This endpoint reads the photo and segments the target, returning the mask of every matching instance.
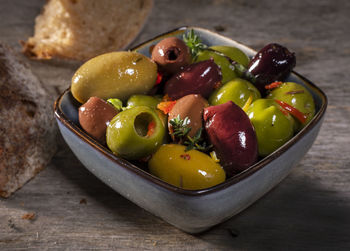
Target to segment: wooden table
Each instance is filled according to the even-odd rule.
[[[350,250],[350,244],[350,72],[350,2],[346,0],[330,1],[285,0],[251,1],[238,0],[188,1],[157,0],[147,25],[134,43],[142,41],[167,30],[187,24],[210,28],[257,49],[272,41],[280,43],[296,52],[297,58],[296,70],[314,82],[325,91],[329,99],[329,105],[323,126],[315,143],[303,159],[283,182],[257,202],[240,214],[204,233],[197,235],[189,235],[177,229],[135,205],[105,185],[85,169],[59,137],[59,150],[47,168],[10,198],[0,200],[0,250],[18,249],[43,250],[113,249],[210,250],[232,249],[237,250]],[[24,40],[33,33],[34,17],[39,13],[43,0],[0,0],[0,39],[19,50],[18,40]],[[68,61],[36,62],[23,58],[51,92],[53,102],[59,92],[69,86],[71,76],[78,65]],[[25,213],[35,213],[35,220],[21,219]]]

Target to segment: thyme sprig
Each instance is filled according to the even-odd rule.
[[[185,43],[189,48],[193,58],[194,59],[196,58],[198,53],[203,50],[207,48],[208,48],[208,46],[202,43],[202,42],[199,36],[195,34],[193,29],[190,30],[190,31],[183,35],[183,40]]]
[[[207,143],[202,136],[203,128],[202,126],[196,133],[193,138],[187,135],[187,140],[184,141],[184,145],[186,145],[186,147],[185,151],[188,151],[194,149],[204,152],[208,152],[212,147],[212,145],[207,145]]]
[[[169,122],[172,127],[173,132],[170,134],[176,138],[180,141],[181,141],[181,139],[185,138],[190,131],[191,129],[192,128],[188,126],[190,122],[188,117],[182,120],[180,117],[180,115],[178,115],[178,116],[170,120]]]
[[[188,135],[192,128],[190,127],[189,126],[190,121],[188,117],[186,117],[183,119],[180,118],[180,114],[178,116],[170,120],[169,122],[172,127],[172,131],[171,134],[176,142],[185,145],[186,147],[185,151],[193,150],[198,150],[204,152],[205,152],[209,151],[212,147],[212,145],[208,145],[203,136],[203,128],[200,128],[193,137],[192,137]]]

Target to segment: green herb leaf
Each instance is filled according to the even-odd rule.
[[[180,141],[187,136],[191,129],[192,128],[188,126],[190,122],[188,117],[182,120],[180,117],[180,115],[178,115],[178,116],[170,120],[169,122],[172,127],[173,131],[171,134],[175,138]]]
[[[193,59],[195,59],[198,53],[208,47],[207,45],[203,44],[201,40],[198,35],[195,34],[193,29],[190,30],[190,31],[183,35],[183,40],[185,43],[189,48],[192,55]]]
[[[212,147],[212,145],[207,145],[207,143],[204,139],[203,134],[202,136],[203,128],[202,126],[196,133],[193,138],[187,135],[187,140],[184,141],[184,145],[186,145],[187,146],[185,150],[185,151],[194,150],[198,150],[204,152],[208,152]]]
[[[203,127],[200,128],[193,137],[191,137],[187,134],[191,131],[191,127],[188,126],[190,122],[188,117],[186,117],[182,120],[179,114],[178,116],[170,120],[169,122],[172,127],[173,131],[171,134],[177,142],[182,144],[186,146],[186,147],[185,151],[194,150],[198,150],[204,152],[208,152],[212,147],[212,145],[208,145],[203,136]]]

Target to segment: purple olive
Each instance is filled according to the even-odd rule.
[[[271,43],[262,48],[254,57],[250,62],[248,66],[248,70],[255,78],[255,85],[262,94],[265,94],[266,92],[265,86],[275,81],[283,81],[290,73],[296,64],[296,60],[295,55],[286,48],[280,45],[275,43]]]
[[[211,59],[192,64],[186,67],[181,71],[176,74],[166,82],[165,86],[164,91],[170,98],[175,100],[187,95],[192,94],[200,94],[203,98],[208,98],[216,86],[220,84],[222,77],[220,69],[214,62],[215,61]]]
[[[246,169],[257,161],[258,155],[258,145],[255,131],[246,113],[238,106],[231,101],[226,102],[226,103],[206,108],[205,107],[203,116],[205,124],[206,131],[211,144],[212,144],[221,164],[226,172],[227,176],[231,176]]]

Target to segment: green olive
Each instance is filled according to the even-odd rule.
[[[253,102],[247,111],[247,113],[255,129],[258,142],[258,149],[259,155],[263,157],[268,155],[273,152],[289,140],[293,136],[294,130],[294,121],[292,117],[288,113],[284,113],[280,110],[282,109],[274,100],[270,99],[259,99]]]
[[[206,60],[212,58],[216,64],[220,67],[222,75],[222,83],[225,83],[234,78],[238,75],[235,73],[234,66],[231,65],[227,58],[216,53],[208,50],[202,50],[204,51],[199,52],[195,62],[198,62]]]
[[[185,151],[186,146],[175,144],[168,144],[166,145],[162,145],[152,157],[148,164],[150,172],[164,181],[175,186],[185,189],[194,190],[203,189],[217,185],[225,181],[226,176],[224,171],[220,165],[207,155],[199,151],[195,150]]]
[[[210,105],[217,105],[226,103],[228,100],[233,102],[242,108],[247,102],[251,95],[250,103],[257,99],[261,98],[260,93],[255,86],[246,80],[238,78],[236,78],[221,86],[219,89],[215,90],[209,98]]]
[[[92,96],[95,96],[105,100],[109,98],[117,98],[125,102],[132,94],[145,94],[154,86],[157,76],[157,65],[144,55],[134,52],[113,52],[104,54],[91,59],[85,63],[77,70],[72,79],[71,89],[73,97],[83,104]]]
[[[292,106],[300,111],[306,115],[306,122],[302,124],[296,119],[297,130],[302,129],[313,117],[315,113],[315,106],[313,98],[309,91],[303,86],[299,84],[292,82],[286,82],[274,89],[268,94],[267,98],[276,99],[284,102]]]
[[[140,106],[146,106],[151,108],[155,110],[161,120],[163,124],[163,125],[167,127],[167,118],[165,114],[159,110],[158,111],[157,106],[161,101],[161,97],[155,96],[143,95],[135,94],[137,95],[133,95],[128,99],[126,108],[129,109],[133,107]]]
[[[155,110],[145,106],[138,106],[123,111],[117,114],[111,121],[107,128],[106,137],[107,145],[113,153],[129,160],[139,159],[147,156],[153,153],[161,144],[165,135],[165,129]]]
[[[137,95],[133,95],[128,99],[127,104],[127,109],[137,106],[147,106],[153,109],[156,109],[159,102],[161,102],[161,98],[159,97],[151,96],[147,95],[143,95],[135,94]]]
[[[220,53],[216,53],[215,51],[208,50],[204,50],[199,53],[195,61],[196,62],[207,60],[211,58],[213,58],[214,62],[221,68],[222,78],[222,83],[225,83],[229,81],[234,78],[239,77],[235,71],[235,68],[229,61],[226,57],[228,57],[237,62],[245,66],[247,66],[249,62],[249,58],[248,60],[247,57],[242,51],[237,48],[228,46],[214,46],[209,48],[217,51]],[[219,54],[222,53],[226,55],[224,56]]]
[[[249,57],[241,50],[235,47],[229,46],[218,45],[216,46],[211,46],[210,48],[212,49],[220,52],[231,58],[233,60],[241,64],[245,67],[248,67],[248,65],[250,61]]]

